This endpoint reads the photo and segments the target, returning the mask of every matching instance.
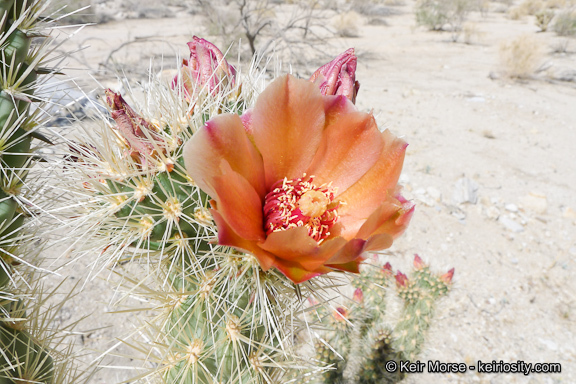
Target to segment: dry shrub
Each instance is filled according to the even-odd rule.
[[[415,11],[417,24],[427,27],[430,30],[438,31],[443,29],[445,25],[449,25],[452,32],[459,32],[469,12],[475,8],[476,4],[474,0],[418,0]]]
[[[527,15],[526,10],[520,6],[517,6],[509,8],[507,13],[509,18],[512,20],[519,20],[524,19]]]
[[[550,23],[554,17],[555,14],[553,10],[548,9],[544,9],[535,14],[535,23],[537,27],[539,27],[542,32],[548,31],[547,30]]]
[[[466,44],[470,44],[479,43],[482,37],[482,32],[478,29],[478,25],[475,23],[468,22],[463,25],[462,32],[465,45]]]
[[[566,7],[567,5],[567,1],[565,0],[547,0],[546,3],[546,7],[550,9],[561,9]]]
[[[508,15],[510,19],[515,20],[525,19],[524,18],[529,15],[535,15],[543,10],[547,8],[547,3],[541,0],[526,0],[517,6],[511,7],[508,11]]]
[[[562,36],[572,36],[576,35],[576,11],[575,7],[570,9],[566,9],[560,12],[556,17],[554,23],[553,28],[557,35]]]
[[[504,68],[506,75],[512,78],[526,79],[532,77],[541,66],[544,55],[544,49],[543,45],[538,39],[531,35],[522,35],[507,42],[503,42],[500,47],[500,60]]]
[[[404,0],[383,0],[383,4],[387,6],[404,6],[406,3],[406,1]]]
[[[524,0],[520,6],[522,9],[523,7],[527,15],[534,15],[540,11],[546,8],[546,4],[544,1],[540,0]]]
[[[359,27],[362,21],[362,17],[354,11],[348,11],[337,16],[334,20],[334,25],[337,34],[341,37],[357,37],[360,35],[359,31]]]

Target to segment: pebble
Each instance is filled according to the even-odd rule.
[[[476,204],[478,200],[478,193],[479,185],[471,179],[463,177],[458,179],[455,185],[452,198],[455,204],[460,204],[467,203]]]
[[[566,207],[563,211],[563,217],[568,218],[576,218],[576,211],[575,211],[570,207]]]
[[[441,202],[442,200],[442,193],[437,189],[433,187],[428,187],[427,189],[426,187],[426,192],[428,195],[429,196],[437,202]]]
[[[497,208],[493,206],[491,206],[486,209],[485,213],[488,218],[495,220],[500,216],[500,210]]]
[[[547,208],[547,199],[545,195],[540,193],[534,192],[530,192],[529,194],[520,198],[520,203],[523,208],[541,214],[546,212]]]
[[[518,206],[514,204],[510,203],[505,205],[505,209],[511,212],[518,212]]]
[[[549,349],[553,351],[556,351],[558,348],[558,346],[554,341],[546,339],[539,339],[539,341],[543,344]]]
[[[524,228],[521,224],[506,216],[499,216],[501,217],[497,220],[506,228],[514,232],[521,232],[525,229]]]

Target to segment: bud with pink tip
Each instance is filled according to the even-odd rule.
[[[137,114],[127,103],[120,94],[118,94],[107,88],[105,91],[106,98],[106,102],[111,109],[111,117],[115,120],[118,130],[130,148],[130,156],[144,166],[147,164],[147,158],[153,156],[159,152],[165,152],[165,148],[166,144],[162,137],[156,132],[156,128],[149,122]]]
[[[386,277],[389,277],[393,275],[393,272],[391,264],[388,261],[383,267],[383,272]]]
[[[406,275],[399,271],[398,271],[396,275],[395,276],[396,282],[398,287],[406,287],[408,284],[408,279]]]
[[[176,76],[172,83],[172,87],[175,88],[181,85],[187,99],[189,99],[198,94],[201,90],[205,89],[213,94],[220,92],[225,85],[235,83],[236,70],[225,59],[223,54],[215,45],[204,39],[194,36],[192,41],[188,43],[190,51],[190,56],[189,60],[183,60],[183,66],[181,76]]]
[[[363,301],[364,296],[363,292],[361,288],[357,288],[354,292],[353,296],[353,300],[359,303],[362,303]]]
[[[355,80],[355,73],[357,65],[357,58],[354,53],[354,49],[350,48],[330,62],[321,67],[311,76],[310,81],[316,83],[319,87],[323,95],[344,95],[354,103],[360,86],[359,82]]]
[[[424,268],[426,266],[423,261],[419,256],[418,254],[415,254],[413,263],[415,270],[420,270]]]
[[[447,284],[450,284],[452,280],[454,273],[455,269],[453,268],[446,273],[441,276],[440,275],[440,280]]]

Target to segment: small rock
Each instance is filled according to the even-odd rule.
[[[520,199],[520,203],[524,209],[530,210],[534,212],[542,214],[546,212],[547,208],[547,199],[545,195],[535,192],[531,192],[531,193],[521,198]]]
[[[485,102],[485,98],[481,96],[473,96],[468,98],[468,101],[473,102],[483,103]]]
[[[576,211],[575,211],[570,207],[566,207],[563,211],[563,217],[568,218],[576,218]]]
[[[498,218],[500,214],[500,210],[497,208],[493,206],[491,206],[486,209],[485,213],[487,217],[494,220],[498,219]]]
[[[437,202],[441,202],[442,200],[442,193],[437,189],[433,187],[428,187],[426,190],[427,194],[435,201]]]
[[[546,339],[539,339],[539,341],[543,344],[549,349],[553,351],[556,351],[558,348],[558,346],[554,341]]]
[[[569,248],[569,253],[574,256],[576,256],[576,247],[572,246],[574,247]]]
[[[476,204],[478,200],[478,193],[479,185],[471,179],[464,177],[462,177],[455,183],[455,187],[452,196],[454,203],[459,204],[467,203]]]
[[[505,209],[511,212],[518,212],[518,208],[517,205],[510,203],[505,205]]]
[[[506,216],[501,216],[498,220],[501,224],[509,230],[513,231],[514,232],[521,232],[525,229],[522,225],[517,222]]]
[[[513,264],[518,264],[518,260],[517,258],[513,258],[509,260],[511,261],[510,262]]]
[[[399,178],[399,183],[403,185],[406,185],[410,183],[410,178],[408,174],[402,173]]]

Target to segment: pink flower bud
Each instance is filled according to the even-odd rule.
[[[415,255],[413,263],[415,269],[418,270],[422,269],[426,266],[423,261],[419,256],[420,255],[416,254]]]
[[[398,287],[406,287],[408,283],[408,279],[406,275],[399,271],[398,271],[395,277],[396,281]]]
[[[189,60],[183,60],[183,65],[181,77],[176,76],[171,84],[173,88],[180,86],[180,81],[187,100],[204,89],[214,94],[221,91],[221,85],[234,84],[236,72],[235,68],[226,61],[223,54],[215,45],[204,39],[194,36],[192,41],[188,43],[190,51],[190,56]]]
[[[111,115],[117,124],[117,128],[124,139],[130,148],[130,155],[142,165],[146,165],[147,161],[147,157],[150,157],[157,153],[159,148],[163,152],[165,152],[165,142],[160,135],[155,132],[155,127],[149,122],[137,114],[126,102],[119,94],[107,89],[105,91],[106,101],[111,110]]]
[[[440,275],[440,280],[447,284],[450,284],[452,280],[455,270],[456,269],[452,268],[446,273],[441,276]]]
[[[361,288],[357,288],[354,292],[353,296],[353,300],[359,303],[362,303],[363,301],[363,292]]]
[[[383,267],[383,271],[387,278],[393,275],[392,267],[390,263],[388,261]]]
[[[323,95],[344,95],[354,103],[360,86],[359,82],[355,80],[355,73],[357,65],[357,58],[354,53],[354,49],[350,48],[330,62],[321,67],[311,76],[310,81],[316,83],[319,87]]]
[[[345,308],[341,307],[337,307],[334,313],[335,320],[344,321],[348,318],[350,313],[348,312],[350,311]]]

